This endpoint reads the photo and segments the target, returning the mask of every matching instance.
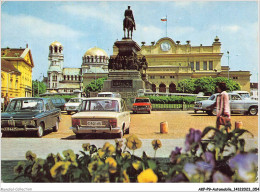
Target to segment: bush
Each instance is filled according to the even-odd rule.
[[[187,104],[191,104],[195,102],[196,97],[190,96],[147,96],[149,97],[152,104],[182,104],[184,102]]]
[[[141,157],[135,156],[134,151],[142,147],[142,142],[136,136],[132,135],[126,138],[124,150],[122,140],[115,140],[115,145],[106,142],[103,147],[98,149],[95,145],[91,145],[88,143],[82,145],[83,150],[77,155],[71,149],[63,151],[63,155],[50,153],[46,159],[37,158],[36,154],[29,151],[26,154],[27,162],[21,161],[14,169],[15,173],[20,177],[27,177],[33,182],[93,182],[97,183],[114,182],[177,182],[255,182],[257,178],[258,163],[257,150],[252,150],[248,152],[244,152],[245,141],[241,136],[249,131],[242,129],[235,129],[231,132],[227,132],[225,128],[219,130],[212,127],[206,127],[203,132],[191,128],[186,136],[185,143],[185,149],[177,147],[170,154],[168,163],[163,164],[156,159],[156,151],[162,147],[161,140],[153,140],[151,143],[155,152],[153,158],[147,156],[144,151]],[[210,132],[214,136],[209,137]],[[234,150],[229,150],[232,146]]]

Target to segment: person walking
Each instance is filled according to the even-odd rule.
[[[229,100],[229,96],[227,92],[226,93],[227,87],[225,82],[220,82],[219,84],[218,82],[216,89],[217,89],[217,93],[220,93],[217,95],[216,102],[212,105],[207,108],[212,108],[216,107],[216,117],[217,115],[216,124],[216,128],[219,129],[221,125],[224,125],[228,132],[228,128],[231,129],[231,117]]]

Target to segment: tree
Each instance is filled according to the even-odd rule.
[[[203,92],[206,95],[210,95],[215,93],[216,91],[216,87],[217,83],[221,82],[225,82],[227,86],[228,91],[240,90],[241,89],[240,84],[230,79],[223,77],[211,78],[213,77],[201,77],[203,78],[193,79],[185,79],[180,81],[177,86],[177,91],[180,92],[198,94],[199,92]]]
[[[97,79],[95,80],[97,81],[93,80],[89,83],[91,84],[89,84],[84,88],[84,92],[86,93],[87,96],[90,92],[100,92],[102,90],[104,83],[104,81],[108,78],[99,78]]]
[[[33,80],[32,83],[33,96],[36,97],[37,97],[41,94],[46,92],[46,85],[44,83],[37,80]]]

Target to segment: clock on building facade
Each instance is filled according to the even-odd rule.
[[[160,46],[162,51],[169,51],[171,47],[171,46],[168,42],[164,42],[160,44],[162,45]]]

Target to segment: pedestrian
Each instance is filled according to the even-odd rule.
[[[7,92],[6,95],[4,98],[4,109],[5,111],[10,101],[10,100]]]
[[[1,111],[4,111],[4,94],[2,92],[1,97]]]
[[[217,95],[216,102],[212,105],[207,108],[212,108],[216,107],[216,111],[217,115],[216,124],[217,129],[220,129],[220,126],[223,124],[228,132],[228,128],[231,129],[231,117],[230,112],[229,97],[228,93],[226,91],[227,89],[226,84],[225,82],[221,82],[219,83],[218,83],[216,88],[218,93],[220,93]]]

